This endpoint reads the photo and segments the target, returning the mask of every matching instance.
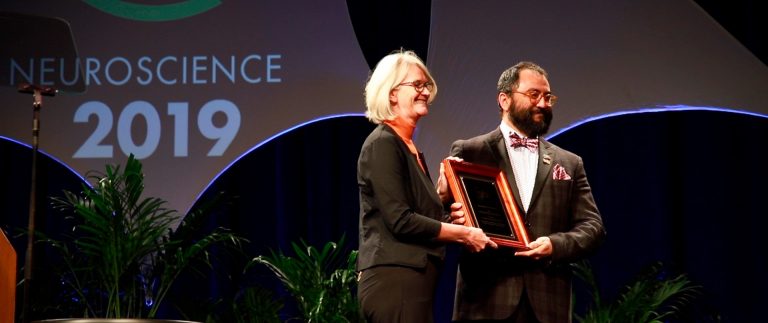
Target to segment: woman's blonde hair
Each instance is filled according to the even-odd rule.
[[[391,91],[395,88],[402,82],[410,67],[414,65],[420,68],[428,79],[435,86],[430,92],[429,104],[433,101],[437,93],[437,85],[434,79],[421,59],[412,51],[407,51],[399,50],[382,58],[377,64],[370,76],[365,87],[366,117],[375,124],[379,124],[387,120],[393,120],[396,116],[392,110],[389,97]]]

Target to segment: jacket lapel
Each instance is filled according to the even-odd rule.
[[[521,206],[522,202],[511,163],[501,129],[497,128],[490,136],[487,142],[491,151],[493,152],[495,159],[498,163],[497,168],[502,170],[506,175],[507,180],[511,189],[512,190],[516,205]],[[524,213],[524,210],[518,206],[519,212]]]
[[[532,194],[531,202],[529,206],[529,212],[535,207],[536,201],[540,195],[546,181],[550,179],[555,157],[554,152],[551,148],[551,144],[548,142],[540,139],[539,158],[536,178]]]
[[[407,161],[410,169],[415,169],[419,170],[420,175],[418,176],[420,181],[428,188],[427,190],[430,197],[439,204],[442,204],[440,198],[437,194],[436,189],[434,189],[434,184],[431,179],[426,163],[424,165],[423,171],[416,156],[411,153],[408,147],[391,127],[384,124],[382,124],[383,129],[388,132],[397,139],[398,144],[400,148],[407,157]],[[422,160],[424,160],[422,152],[418,152]]]
[[[424,172],[421,172],[420,178],[426,187],[430,188],[434,188],[434,184],[429,174],[429,170],[425,162],[423,165],[424,169],[423,168]],[[428,189],[430,197],[439,204],[442,204],[440,198],[437,193],[436,189]],[[421,168],[418,161],[413,154],[407,153],[411,158],[412,162],[415,162],[417,168]],[[422,152],[418,152],[420,160],[425,160]],[[407,152],[407,145],[406,150]]]

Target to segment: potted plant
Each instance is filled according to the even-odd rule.
[[[357,285],[355,267],[357,256],[357,250],[351,250],[344,260],[344,236],[337,242],[328,242],[320,250],[301,241],[301,246],[295,243],[291,243],[295,257],[285,255],[282,251],[272,252],[270,256],[260,256],[252,259],[246,268],[254,264],[262,264],[266,266],[273,272],[296,301],[301,316],[300,321],[309,323],[318,322],[365,322],[361,316],[356,296],[354,292]]]
[[[156,197],[142,197],[144,186],[142,164],[131,154],[124,167],[108,165],[105,172],[91,172],[88,178],[93,180],[93,186],[84,185],[81,195],[65,190],[63,197],[53,198],[54,204],[58,209],[68,212],[75,223],[69,238],[57,241],[47,240],[61,252],[65,263],[61,281],[67,288],[67,296],[78,315],[88,318],[155,318],[172,285],[183,271],[201,266],[210,266],[211,248],[215,246],[238,247],[244,240],[228,230],[220,228],[201,233],[199,229],[207,214],[203,207],[181,218],[176,211],[165,207],[166,201]]]
[[[590,264],[586,260],[573,264],[574,275],[586,283],[592,298],[592,304],[584,316],[575,315],[576,321],[583,323],[599,323],[622,322],[653,323],[665,322],[677,314],[697,296],[701,286],[694,285],[684,274],[673,277],[668,277],[663,274],[661,262],[653,265],[627,285],[617,299],[612,302],[606,302],[601,296]]]

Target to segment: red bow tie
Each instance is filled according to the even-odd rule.
[[[510,134],[510,146],[513,148],[519,147],[523,147],[527,148],[532,152],[537,152],[539,142],[538,139],[528,138],[522,138],[515,133]]]

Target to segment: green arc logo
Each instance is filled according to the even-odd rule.
[[[178,20],[186,18],[200,14],[220,5],[222,1],[216,0],[188,0],[176,3],[160,5],[151,5],[131,3],[123,0],[82,0],[86,3],[100,10],[115,16],[131,20],[155,22]]]

